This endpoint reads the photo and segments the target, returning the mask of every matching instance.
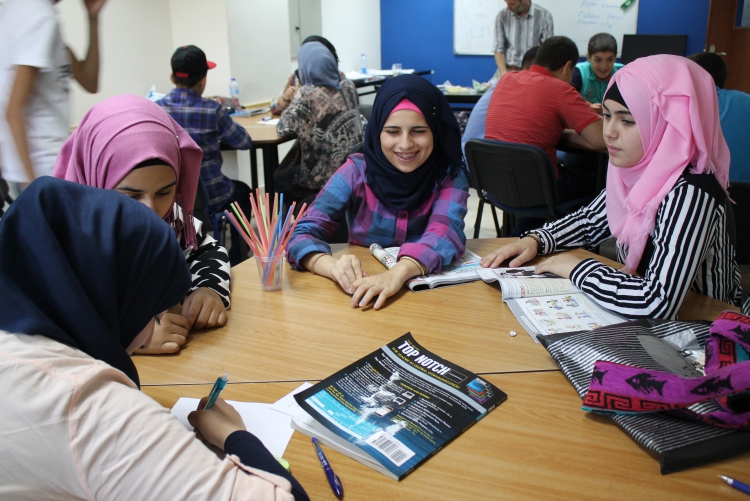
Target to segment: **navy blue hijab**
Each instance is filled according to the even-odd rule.
[[[137,371],[126,349],[153,317],[180,302],[190,286],[191,278],[182,252],[170,226],[147,207],[115,191],[99,189],[49,177],[41,177],[32,183],[11,206],[0,223],[0,330],[22,334],[41,335],[77,349],[122,371],[139,386]]]
[[[458,123],[448,101],[438,88],[420,76],[412,75],[399,75],[386,81],[379,89],[374,102],[372,113],[365,131],[364,154],[366,165],[366,182],[380,201],[397,210],[412,210],[422,205],[434,191],[435,185],[447,176],[455,178],[458,173],[466,170],[461,147],[461,137]],[[402,173],[388,161],[381,147],[380,134],[393,108],[404,98],[415,104],[421,111],[433,135],[434,146],[431,154],[422,166],[410,173]]]

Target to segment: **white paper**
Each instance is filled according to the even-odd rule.
[[[239,412],[248,431],[260,439],[267,449],[275,456],[282,457],[294,431],[291,427],[291,418],[279,415],[277,411],[271,409],[272,404],[226,401]],[[197,408],[200,399],[181,397],[170,411],[189,431],[193,430],[187,419],[188,414]]]
[[[274,118],[276,119],[264,120],[260,121],[257,123],[264,125],[271,125],[275,126],[279,121],[279,118]]]
[[[294,395],[312,386],[310,382],[305,382],[290,393],[274,403],[270,405],[270,408],[289,417],[298,417],[308,414],[299,405],[294,398]]]

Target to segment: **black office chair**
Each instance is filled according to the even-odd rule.
[[[9,186],[5,180],[0,176],[0,218],[4,213],[4,206],[6,203],[9,205],[13,202],[13,198],[10,195],[10,191]]]
[[[736,259],[738,264],[750,264],[750,183],[746,182],[732,182],[729,188],[729,197],[736,203],[732,205],[736,234]]]
[[[478,237],[484,203],[491,204],[496,229],[499,237],[507,237],[510,233],[511,216],[536,217],[554,220],[591,201],[593,197],[585,197],[563,202],[559,201],[554,170],[548,157],[543,150],[535,146],[482,139],[471,139],[464,145],[471,178],[471,186],[477,190],[480,200],[475,227],[474,238]],[[503,226],[499,227],[495,207],[503,211]]]

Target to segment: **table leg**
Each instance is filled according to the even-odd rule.
[[[273,196],[274,192],[273,173],[278,168],[279,164],[278,149],[276,144],[262,145],[264,172],[265,191]]]
[[[251,189],[254,190],[259,187],[257,167],[258,167],[257,156],[257,147],[252,147],[249,151],[251,166]]]

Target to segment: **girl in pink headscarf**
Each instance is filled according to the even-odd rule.
[[[630,318],[674,318],[689,289],[738,306],[741,299],[740,273],[735,260],[734,227],[731,205],[726,193],[730,160],[729,151],[721,130],[716,92],[711,76],[698,65],[681,56],[660,55],[639,59],[621,69],[613,76],[603,100],[604,137],[610,156],[606,189],[587,207],[522,236],[518,242],[500,248],[483,258],[483,266],[494,267],[513,256],[510,266],[515,267],[539,255],[580,247],[592,248],[611,237],[617,237],[617,259],[626,265],[620,271],[591,259],[580,259],[568,254],[553,256],[536,267],[538,272],[549,271],[567,278],[606,308]]]
[[[146,205],[171,224],[183,248],[193,276],[193,284],[181,306],[159,315],[151,346],[137,352],[153,354],[177,352],[184,343],[189,329],[225,325],[230,293],[230,268],[227,251],[210,236],[203,233],[193,217],[193,205],[197,191],[202,151],[183,129],[161,108],[147,99],[131,95],[119,95],[95,105],[84,117],[80,125],[65,143],[57,159],[53,173],[55,177],[99,188],[116,190]]]

